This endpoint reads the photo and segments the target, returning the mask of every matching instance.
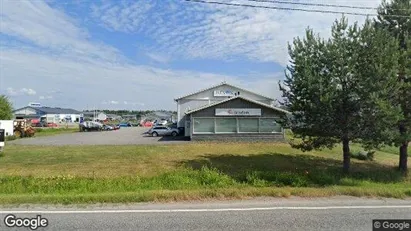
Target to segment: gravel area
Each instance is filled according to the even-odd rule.
[[[76,145],[143,145],[147,144],[152,145],[160,145],[177,144],[186,143],[191,142],[183,139],[183,137],[151,137],[141,134],[148,130],[148,128],[140,127],[126,127],[115,131],[91,132],[82,132],[40,137],[26,138],[8,142],[8,143],[23,145],[49,145],[53,146]]]

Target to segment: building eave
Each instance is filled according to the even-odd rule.
[[[215,106],[223,103],[231,101],[235,99],[241,99],[255,104],[281,112],[287,114],[291,114],[291,113],[283,109],[275,107],[247,98],[241,96],[237,96],[221,101],[217,102],[207,105],[191,110],[185,113],[187,115]]]

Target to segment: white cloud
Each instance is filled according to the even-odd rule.
[[[34,87],[42,92],[46,92],[50,89],[71,89],[59,97],[59,102],[66,105],[78,105],[83,108],[89,105],[99,105],[105,98],[117,100],[107,100],[107,105],[111,101],[119,102],[124,101],[116,99],[126,99],[129,107],[145,107],[149,109],[175,109],[174,98],[190,93],[198,89],[206,88],[225,80],[230,83],[242,86],[273,97],[277,96],[278,92],[275,81],[281,78],[282,73],[266,76],[254,75],[245,80],[238,77],[188,71],[176,71],[154,68],[147,66],[125,65],[109,65],[104,62],[86,63],[66,58],[55,59],[44,54],[36,54],[20,51],[4,49],[0,57],[0,69],[2,69],[0,76],[27,76],[30,72],[30,78],[24,79],[25,83]],[[5,82],[11,86],[19,84],[23,79],[3,78]],[[99,76],[99,80],[104,79],[104,81],[96,81],[95,76]],[[128,99],[138,99],[138,102],[127,100]],[[71,73],[76,73],[75,78]]]
[[[129,9],[136,9],[136,5],[143,6],[136,15],[123,14],[117,19],[111,19],[112,24],[104,24],[107,29],[131,33],[141,32],[158,42],[149,49],[154,52],[168,53],[186,58],[199,58],[232,59],[245,57],[252,60],[275,62],[285,65],[288,61],[287,48],[287,43],[297,36],[304,36],[305,29],[309,26],[326,37],[330,35],[330,27],[336,18],[341,18],[340,14],[330,14],[250,8],[193,3],[177,0],[164,1],[153,8],[143,7],[147,0],[139,0],[131,5],[119,4],[94,7],[95,11],[102,12],[116,12],[112,15],[120,15],[120,13]],[[257,5],[311,9],[375,14],[375,10],[344,9],[329,7],[324,8],[308,6],[284,5],[265,3],[252,2],[244,0],[228,1],[229,2],[242,3]],[[381,0],[363,0],[359,1],[349,0],[329,0],[326,4],[351,5],[355,6],[376,7],[380,4]],[[362,23],[366,17],[347,15],[351,22],[358,21]],[[325,3],[318,0],[304,1],[310,3]],[[94,19],[106,22],[101,16]],[[135,19],[139,23],[134,23]]]
[[[7,95],[12,96],[19,96],[24,95],[31,96],[36,95],[36,91],[30,88],[22,88],[19,90],[17,90],[13,88],[10,87],[6,89],[6,91]]]
[[[147,53],[147,56],[154,61],[160,63],[169,63],[171,58],[170,57],[166,55],[162,55],[154,53]]]
[[[36,95],[36,91],[32,90],[34,89],[28,88],[30,89],[24,88],[22,88],[21,91],[23,94],[30,95]]]
[[[14,89],[9,87],[6,91],[7,95],[11,96],[15,96],[18,95],[18,92],[14,90]]]
[[[51,95],[47,96],[39,96],[40,101],[41,100],[44,100],[53,99],[53,96],[49,96]]]
[[[283,74],[262,76],[258,74],[248,75],[247,79],[235,76],[179,70],[168,70],[133,64],[128,63],[114,48],[91,41],[87,32],[79,28],[76,22],[61,12],[40,1],[7,1],[3,3],[1,32],[20,40],[24,40],[36,45],[24,47],[8,43],[1,47],[0,60],[0,85],[5,86],[21,86],[21,82],[31,87],[18,90],[12,88],[6,89],[6,93],[15,96],[20,94],[31,95],[35,93],[34,89],[42,93],[40,99],[49,99],[49,102],[60,106],[84,109],[105,103],[116,107],[125,107],[129,109],[176,109],[174,98],[214,85],[224,80],[230,83],[242,86],[273,97],[279,94],[274,85],[273,81]],[[171,38],[168,29],[169,24],[160,20],[152,27],[160,29],[155,33],[164,33]],[[170,16],[174,18],[191,16],[196,7],[189,7],[188,12],[182,11]],[[16,106],[28,104],[25,100],[14,96],[13,100]],[[171,39],[170,44],[176,48],[177,40]],[[169,54],[160,51],[152,54]],[[166,4],[171,10],[178,9]],[[164,23],[164,28],[159,27],[160,23]],[[144,27],[147,23],[139,24]],[[197,21],[201,15],[195,17]],[[64,93],[57,89],[64,89]],[[127,100],[127,104],[121,103]],[[188,51],[193,48],[188,47]]]
[[[78,59],[91,57],[105,60],[114,61],[120,58],[117,50],[104,44],[94,43],[90,43],[88,40],[90,36],[87,31],[79,28],[74,20],[68,17],[62,12],[52,8],[43,1],[1,1],[2,10],[0,12],[1,23],[0,32],[30,43],[42,48],[46,48],[45,52],[52,50],[54,54],[70,56],[74,56]]]
[[[153,3],[149,3],[148,1],[128,2],[119,2],[107,3],[99,6],[93,5],[92,8],[92,16],[97,19],[104,26],[109,29],[114,31],[129,32],[133,32],[137,31],[142,23],[144,23],[146,15],[145,14],[153,7]]]

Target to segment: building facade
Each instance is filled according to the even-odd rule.
[[[177,105],[177,124],[179,128],[184,128],[184,135],[189,137],[193,140],[225,140],[223,139],[232,140],[259,140],[263,139],[276,140],[284,140],[284,129],[280,126],[278,122],[281,116],[288,112],[282,109],[274,107],[274,99],[228,84],[224,82],[216,86],[176,99]]]
[[[77,111],[78,110],[64,108],[42,107],[36,107],[28,106],[13,111],[14,115],[16,119],[36,119],[45,118],[46,121],[50,123],[58,123],[64,120],[65,121],[78,122],[80,117],[81,112]]]

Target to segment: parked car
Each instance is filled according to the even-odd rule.
[[[168,124],[168,121],[166,120],[161,120],[157,122],[157,125],[160,126],[164,126]]]
[[[121,123],[117,126],[122,127],[131,127],[133,126],[129,123],[124,122],[122,123]]]
[[[89,121],[85,121],[85,122],[79,124],[79,127],[81,132],[86,131],[84,132],[91,131],[99,131],[103,130],[103,124],[96,122]]]
[[[51,122],[49,123],[47,123],[47,127],[58,127],[58,124]]]
[[[146,132],[143,134],[147,134],[154,137],[161,136],[168,136],[170,135],[174,137],[179,135],[179,130],[175,128],[172,128],[164,126],[154,126]]]
[[[102,128],[103,130],[110,131],[115,130],[113,126],[107,125],[104,124]]]

